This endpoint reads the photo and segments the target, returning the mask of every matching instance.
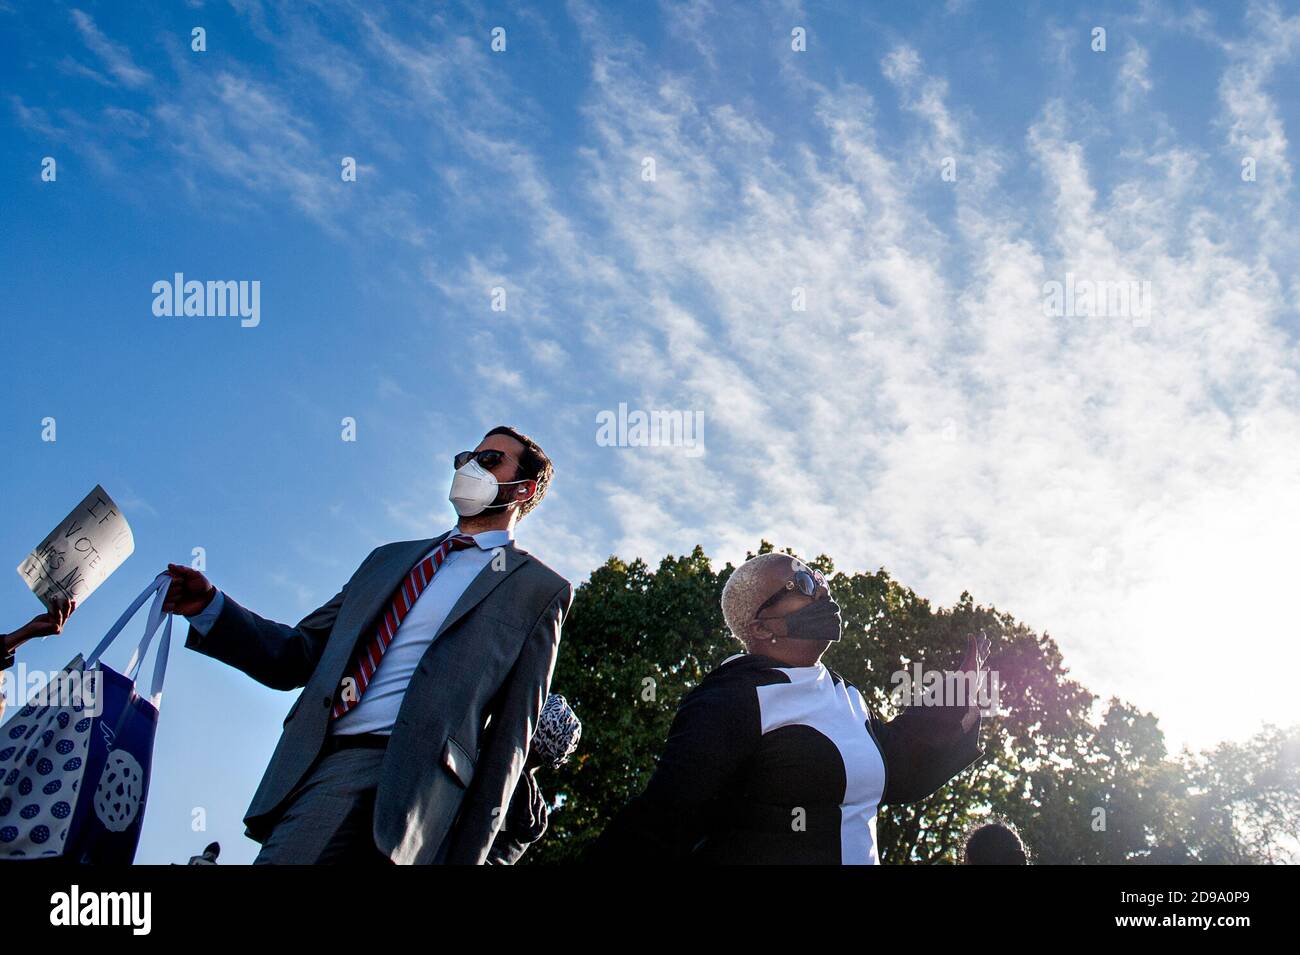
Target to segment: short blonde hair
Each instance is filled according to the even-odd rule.
[[[802,562],[792,555],[781,553],[768,553],[754,557],[737,567],[728,579],[723,589],[721,603],[724,620],[733,637],[748,647],[744,633],[755,617],[759,607],[773,594],[762,586],[761,581],[764,569],[773,561],[780,560]]]

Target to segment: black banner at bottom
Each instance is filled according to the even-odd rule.
[[[638,945],[652,935],[664,943],[698,932],[764,933],[775,921],[832,918],[841,928],[916,940],[958,934],[1047,929],[1068,940],[1104,935],[1183,938],[1192,932],[1229,941],[1239,932],[1284,926],[1296,916],[1282,911],[1294,882],[1290,868],[1170,867],[890,867],[836,870],[752,868],[723,873],[632,866],[610,871],[592,868],[371,869],[196,866],[101,868],[8,862],[1,867],[5,943],[69,935],[227,943],[340,938],[338,933],[368,925],[384,932],[422,932],[442,924],[459,935],[478,924],[487,942],[546,944],[551,933],[570,940],[585,924],[604,946]]]

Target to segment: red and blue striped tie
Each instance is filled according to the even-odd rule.
[[[474,538],[463,535],[453,535],[445,540],[432,553],[413,568],[397,591],[371,639],[357,651],[349,676],[356,692],[346,695],[341,690],[349,685],[346,678],[341,685],[339,697],[331,712],[332,718],[338,718],[356,706],[378,667],[381,658],[393,639],[403,620],[443,563],[451,551],[476,546]]]

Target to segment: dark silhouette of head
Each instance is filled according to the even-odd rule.
[[[1027,852],[1018,834],[1013,827],[1006,823],[998,821],[982,825],[970,833],[965,843],[963,863],[969,865],[1028,865]]]

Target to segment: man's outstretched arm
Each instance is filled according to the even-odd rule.
[[[164,610],[186,616],[191,624],[185,646],[237,668],[256,680],[274,689],[289,690],[306,685],[322,654],[347,590],[346,586],[328,602],[292,626],[269,620],[245,608],[215,588],[203,574],[190,568],[172,564],[167,571],[172,578],[164,603]]]

